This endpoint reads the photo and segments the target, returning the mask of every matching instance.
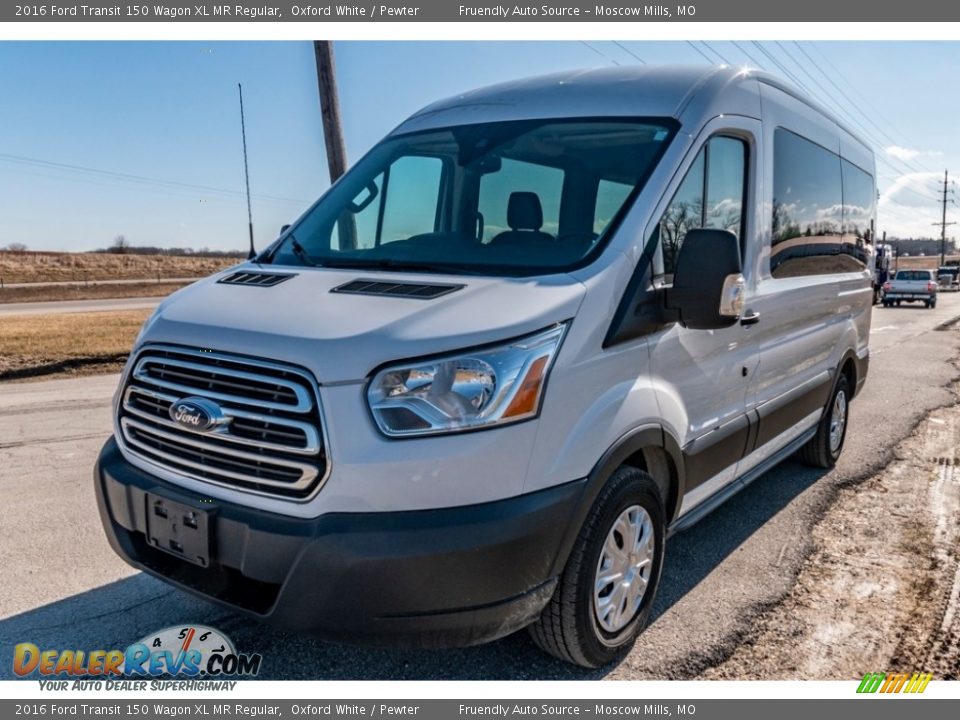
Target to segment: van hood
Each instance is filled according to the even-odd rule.
[[[190,285],[165,300],[145,327],[139,343],[167,343],[242,354],[297,364],[312,371],[320,384],[360,382],[383,363],[459,350],[524,335],[575,316],[586,288],[566,273],[538,278],[500,278],[301,267],[259,266],[249,263]],[[357,280],[399,283],[463,285],[452,292],[430,299],[332,292],[336,288]],[[220,280],[240,271],[293,274],[290,278],[272,286],[223,284]]]

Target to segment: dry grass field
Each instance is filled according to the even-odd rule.
[[[150,310],[132,311],[13,316],[0,319],[0,381],[54,374],[80,374],[119,371],[142,324],[150,314]]]
[[[200,278],[241,262],[241,258],[91,253],[0,252],[0,276],[4,283],[54,282],[63,281],[90,281],[119,279]]]

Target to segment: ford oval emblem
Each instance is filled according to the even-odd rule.
[[[228,419],[219,405],[215,402],[206,398],[194,397],[190,397],[172,402],[169,408],[169,417],[180,426],[194,432],[206,432],[226,423]]]

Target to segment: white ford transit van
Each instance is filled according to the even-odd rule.
[[[430,105],[397,127],[257,258],[177,292],[161,304],[137,340],[117,394],[115,434],[102,451],[94,477],[103,524],[115,551],[137,568],[259,619],[343,641],[449,646],[486,642],[528,626],[537,644],[564,660],[592,668],[627,652],[651,613],[669,535],[693,523],[778,462],[795,453],[816,467],[831,468],[842,450],[850,404],[867,374],[875,203],[874,162],[871,149],[823,109],[770,75],[731,68],[642,68],[573,72],[494,86]]]

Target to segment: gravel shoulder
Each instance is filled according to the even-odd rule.
[[[894,451],[893,461],[879,474],[838,487],[837,499],[812,531],[813,550],[800,571],[795,585],[782,601],[760,619],[756,634],[721,664],[702,673],[703,679],[857,679],[867,672],[929,672],[939,679],[960,680],[960,465],[960,384],[953,384],[953,405],[933,411]]]

